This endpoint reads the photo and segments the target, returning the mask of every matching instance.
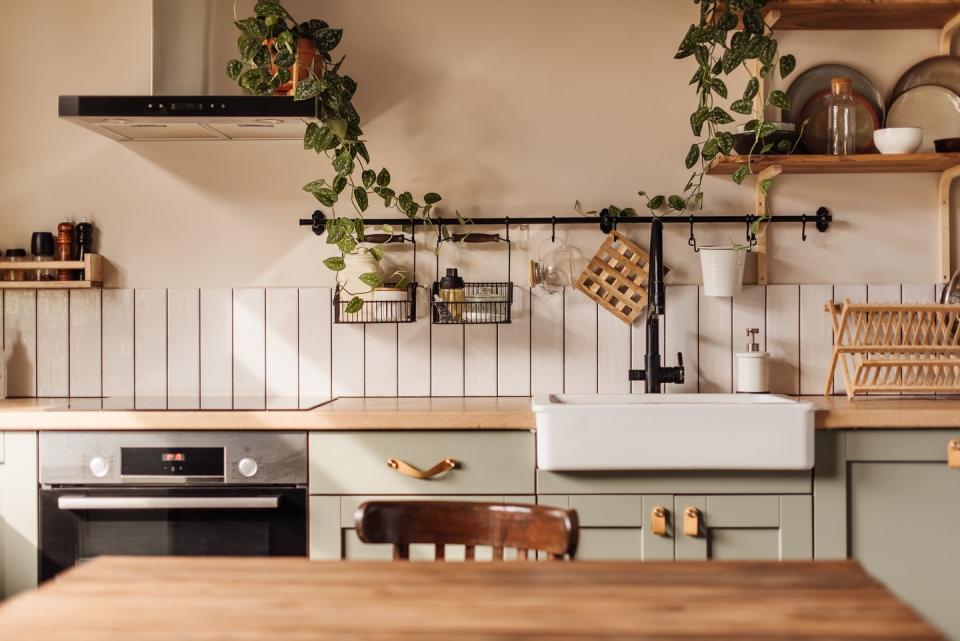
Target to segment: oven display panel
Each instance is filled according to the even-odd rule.
[[[145,448],[121,448],[121,476],[207,476],[220,477],[224,476],[225,458],[224,448],[171,447],[165,448],[143,447]]]

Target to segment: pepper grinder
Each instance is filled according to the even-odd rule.
[[[94,228],[91,222],[86,217],[82,217],[75,228],[76,246],[75,256],[77,261],[83,261],[87,255],[93,253],[94,235]],[[81,269],[76,272],[78,280],[85,280],[85,270]]]
[[[59,261],[68,261],[72,260],[73,254],[73,238],[74,226],[67,218],[57,226],[56,253],[56,259]],[[74,280],[74,274],[73,270],[67,269],[57,269],[57,281],[67,281]]]
[[[760,351],[760,347],[757,341],[758,328],[750,328],[746,330],[747,339],[746,352],[736,353],[737,365],[737,393],[769,393],[769,353]]]

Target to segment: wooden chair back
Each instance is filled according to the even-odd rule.
[[[361,504],[355,515],[356,529],[360,539],[367,543],[393,543],[395,560],[408,560],[410,544],[434,544],[437,560],[445,560],[445,545],[456,544],[465,545],[466,560],[474,561],[476,545],[493,547],[493,561],[503,561],[505,548],[517,549],[517,560],[528,560],[530,551],[546,553],[551,560],[574,559],[577,549],[579,529],[577,511],[534,505],[447,501],[372,501]]]

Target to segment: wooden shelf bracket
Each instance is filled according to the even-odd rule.
[[[755,189],[755,214],[759,217],[767,216],[768,210],[767,204],[769,193],[765,193],[762,187],[763,181],[771,179],[782,173],[782,165],[770,165],[757,174]],[[757,235],[757,244],[754,250],[757,255],[757,285],[768,285],[768,239],[767,235],[769,226],[764,224],[760,229]]]
[[[954,180],[960,177],[960,164],[944,171],[941,175],[939,183],[940,210],[940,281],[948,284],[952,274],[951,256],[952,234],[951,215],[951,187]]]
[[[941,28],[939,50],[941,55],[951,55],[952,49],[952,45],[954,37],[960,28],[960,12],[953,17]]]

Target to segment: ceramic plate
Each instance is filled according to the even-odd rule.
[[[950,56],[936,56],[922,61],[913,66],[900,78],[895,87],[892,98],[894,100],[907,91],[919,86],[932,85],[944,87],[960,95],[960,57]]]
[[[865,98],[879,118],[879,122],[883,122],[885,113],[883,96],[868,78],[858,71],[846,65],[834,64],[825,64],[808,69],[797,77],[787,91],[787,96],[791,102],[792,110],[783,112],[783,120],[795,123],[798,127],[802,121],[801,112],[814,96],[823,91],[829,91],[832,77],[851,77],[853,92],[859,94]]]
[[[904,92],[891,106],[887,119],[887,127],[919,127],[923,129],[923,140],[919,152],[934,152],[934,140],[944,138],[960,137],[960,96],[948,89],[938,86],[919,86]]]
[[[814,154],[826,154],[828,137],[827,133],[828,123],[827,98],[831,90],[825,90],[813,96],[803,108],[800,113],[799,122],[809,120],[803,130],[803,144],[807,151]],[[870,102],[863,96],[854,91],[853,95],[856,105],[856,153],[868,153],[874,149],[873,136],[874,131],[880,126],[880,117]]]

